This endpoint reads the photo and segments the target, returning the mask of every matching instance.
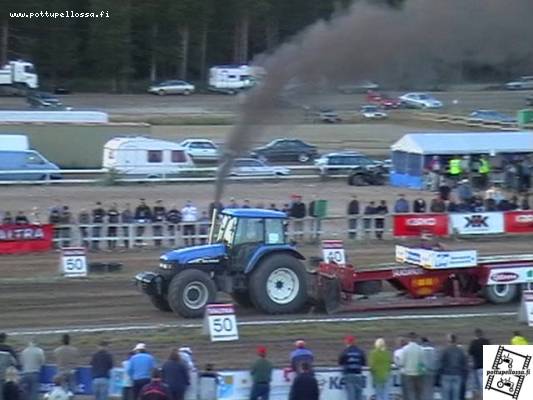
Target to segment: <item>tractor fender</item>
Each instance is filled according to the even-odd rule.
[[[291,255],[300,260],[304,260],[305,258],[302,254],[293,247],[289,245],[278,245],[274,246],[270,245],[268,246],[263,246],[257,249],[247,264],[244,273],[247,274],[251,273],[254,269],[260,262],[264,258],[272,254],[285,253]]]

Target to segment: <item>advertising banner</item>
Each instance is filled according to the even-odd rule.
[[[449,231],[449,223],[447,214],[439,214],[435,213],[431,214],[424,214],[415,213],[411,214],[395,214],[393,217],[393,232],[394,236],[420,236],[424,233],[429,233],[435,236],[443,237],[448,235]]]
[[[466,235],[485,234],[495,234],[504,232],[504,220],[503,213],[499,212],[486,212],[484,213],[454,213],[450,214],[450,220],[452,229],[458,233]]]
[[[34,252],[47,251],[52,248],[53,232],[53,225],[48,224],[44,225],[17,225],[12,224],[8,225],[0,225],[0,254],[13,254]]]
[[[505,233],[533,233],[533,211],[510,211],[504,213],[505,227]]]

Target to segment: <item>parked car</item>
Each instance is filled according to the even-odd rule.
[[[179,94],[188,95],[192,94],[195,90],[195,86],[185,81],[181,80],[170,80],[155,84],[149,87],[148,92],[154,94],[160,95],[173,94]]]
[[[187,139],[178,144],[183,147],[187,153],[192,159],[193,161],[208,162],[213,162],[218,160],[220,155],[218,146],[212,141],[207,139]]]
[[[413,108],[430,109],[435,109],[443,107],[443,103],[427,93],[417,92],[410,92],[412,93],[407,93],[399,97],[400,100],[405,106]]]
[[[59,171],[59,167],[48,160],[35,150],[0,150],[0,180],[9,180],[13,181],[32,180],[61,179],[62,177]],[[15,173],[11,171],[29,171],[22,173]]]
[[[378,90],[380,86],[376,83],[372,82],[368,80],[364,80],[353,84],[342,84],[337,87],[338,91],[344,94],[364,93],[370,90]]]
[[[362,106],[360,111],[362,116],[365,118],[370,119],[384,119],[388,117],[388,114],[384,111],[378,107],[374,105],[366,105]]]
[[[351,170],[347,181],[348,185],[353,186],[380,185],[384,185],[387,181],[388,171],[382,166],[377,166],[374,168],[370,169],[362,167],[355,168]]]
[[[396,109],[401,107],[401,103],[400,99],[381,93],[372,90],[367,92],[366,99],[367,102],[375,105],[380,106],[386,109],[390,109],[392,108]]]
[[[290,171],[288,168],[268,165],[262,161],[257,159],[251,158],[239,158],[234,160],[230,173],[230,176],[282,176],[289,175]]]
[[[297,161],[303,163],[305,163],[317,157],[318,153],[316,146],[308,144],[298,139],[289,139],[285,138],[283,139],[277,139],[264,146],[256,148],[250,153],[251,157],[259,159],[263,161]]]
[[[511,90],[520,90],[533,89],[533,76],[523,76],[518,79],[514,81],[508,82],[505,85],[506,89]]]
[[[62,109],[63,105],[58,98],[53,95],[49,93],[43,92],[33,92],[28,95],[26,99],[31,108],[43,108],[58,109]]]
[[[360,168],[371,170],[377,167],[381,164],[380,163],[367,157],[366,155],[355,151],[347,151],[343,152],[336,152],[323,155],[315,161],[315,164],[318,168],[322,176],[343,173],[348,173],[355,169]]]
[[[341,118],[339,116],[337,112],[331,109],[320,109],[316,114],[316,120],[327,123],[337,123],[341,122]]]
[[[516,118],[494,110],[477,110],[470,113],[469,118],[475,119],[487,122],[496,122],[513,123],[517,122]]]

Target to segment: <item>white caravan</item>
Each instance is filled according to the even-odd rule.
[[[9,86],[33,89],[38,88],[38,77],[33,64],[29,62],[20,60],[16,61],[10,61],[0,69],[0,86]]]
[[[111,139],[104,145],[103,158],[103,168],[108,171],[111,170],[121,174],[133,175],[141,177],[154,178],[164,177],[168,175],[179,174],[183,168],[191,168],[193,164],[184,147],[174,142],[144,137],[119,137]]]
[[[222,65],[211,67],[209,71],[209,79],[208,86],[209,90],[230,94],[236,94],[241,90],[252,87],[264,74],[264,69],[260,67],[254,67],[246,65]]]

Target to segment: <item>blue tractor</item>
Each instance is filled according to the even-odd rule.
[[[139,273],[136,277],[136,283],[149,297],[156,308],[165,311],[171,311],[184,317],[199,317],[203,315],[206,305],[215,302],[219,291],[231,294],[236,303],[244,307],[254,307],[268,314],[291,313],[300,310],[307,302],[307,272],[303,263],[304,257],[287,241],[285,229],[287,215],[282,212],[258,209],[224,209],[212,228],[209,244],[170,251],[160,257],[160,264],[156,271]]]

